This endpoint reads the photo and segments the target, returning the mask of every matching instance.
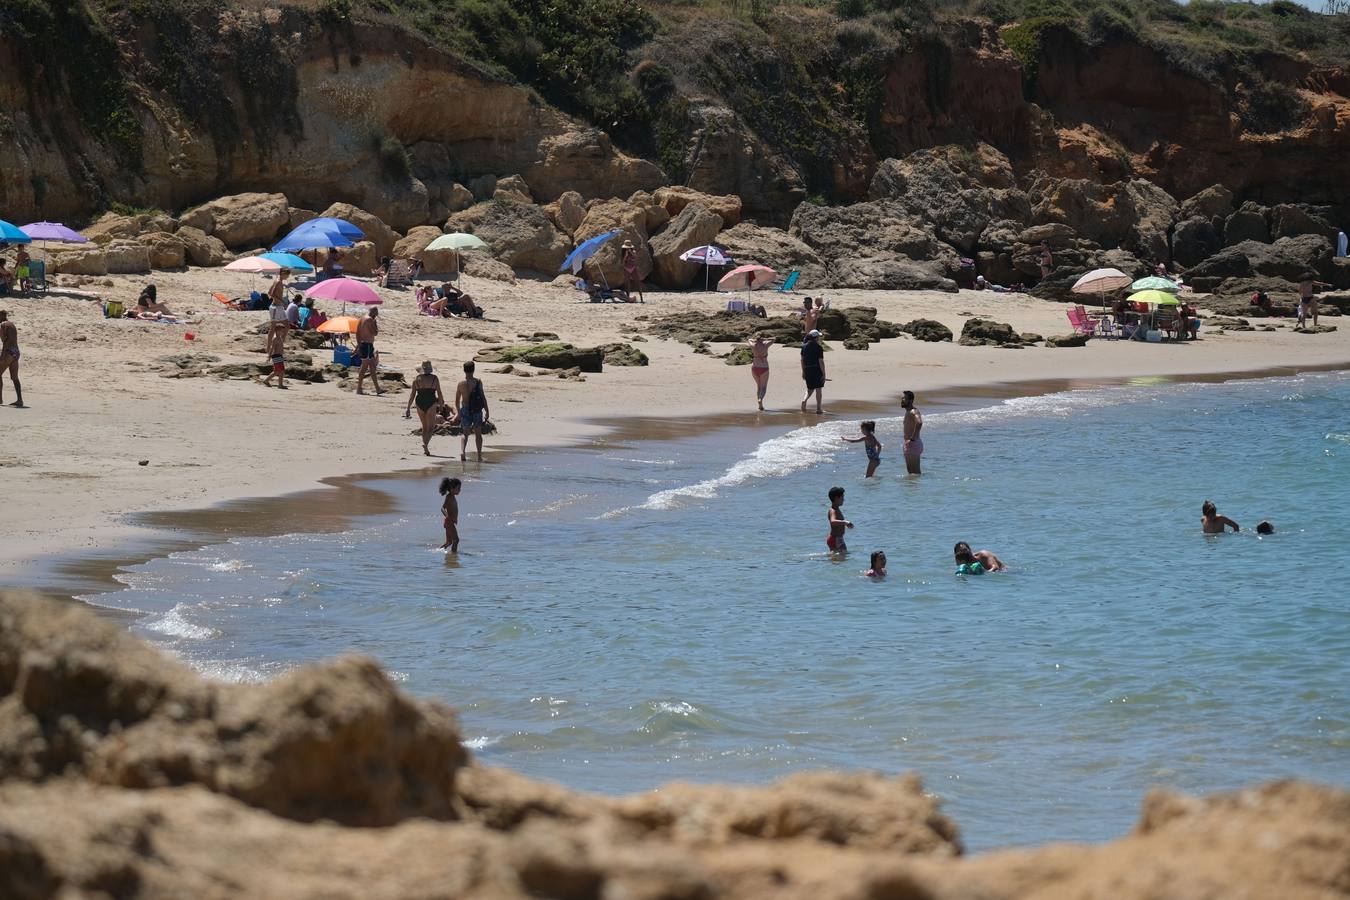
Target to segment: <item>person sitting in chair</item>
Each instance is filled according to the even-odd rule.
[[[2,257],[0,257],[0,297],[8,293],[12,286],[15,279],[15,273],[7,267],[7,261]]]
[[[471,296],[459,290],[453,284],[446,282],[443,287],[442,292],[447,304],[446,310],[452,315],[474,318],[482,318],[483,310],[475,305]]]

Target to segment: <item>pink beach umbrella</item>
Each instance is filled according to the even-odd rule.
[[[273,260],[258,256],[247,256],[234,260],[223,267],[227,270],[256,274],[263,273],[277,273],[284,267]]]
[[[747,292],[767,288],[771,286],[776,275],[775,270],[763,265],[752,264],[738,267],[720,279],[717,285],[718,290],[725,291],[746,290]]]
[[[366,283],[345,277],[327,279],[318,283],[304,292],[306,297],[341,301],[344,306],[348,303],[370,306],[383,304],[383,300],[375,290]]]

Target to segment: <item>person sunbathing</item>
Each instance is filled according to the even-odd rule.
[[[475,305],[471,296],[459,290],[452,284],[447,282],[443,285],[442,292],[443,298],[446,302],[446,309],[450,315],[474,318],[482,318],[483,310]]]
[[[154,284],[150,284],[145,287],[138,298],[137,305],[140,310],[170,316],[174,315],[167,305],[159,302],[157,298],[157,290]]]

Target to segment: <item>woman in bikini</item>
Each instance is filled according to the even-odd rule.
[[[422,372],[411,383],[408,401],[405,411],[405,418],[409,418],[412,405],[416,403],[421,424],[424,455],[429,455],[429,442],[436,425],[436,417],[435,410],[445,403],[438,377],[433,374],[433,367],[431,361],[424,361],[421,366]]]
[[[622,263],[625,279],[625,290],[629,297],[636,295],[640,301],[645,302],[641,288],[641,282],[638,272],[638,255],[633,242],[625,240],[622,245]]]
[[[769,376],[768,352],[773,343],[762,334],[758,334],[749,348],[752,354],[751,373],[756,384],[758,409],[764,411],[763,401],[766,395]]]

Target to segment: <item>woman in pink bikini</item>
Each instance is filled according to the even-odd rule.
[[[640,302],[645,302],[641,288],[641,282],[638,272],[638,258],[635,246],[631,241],[625,240],[622,245],[622,263],[625,279],[625,290],[629,297],[636,295]]]
[[[768,352],[773,343],[762,334],[758,334],[750,347],[752,355],[751,372],[757,387],[757,398],[759,411],[764,411],[763,401],[766,394],[769,375]]]

